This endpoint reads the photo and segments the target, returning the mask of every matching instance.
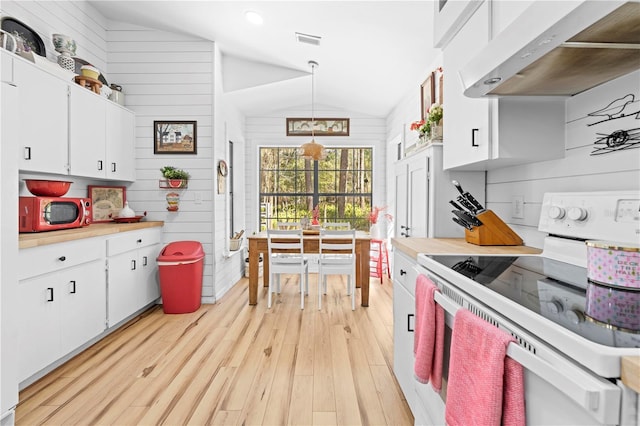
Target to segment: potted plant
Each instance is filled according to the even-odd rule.
[[[190,177],[189,173],[181,169],[178,169],[172,166],[165,166],[160,169],[163,175],[167,180],[169,187],[174,188],[180,188],[185,187],[187,182]]]

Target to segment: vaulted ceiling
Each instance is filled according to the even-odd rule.
[[[420,84],[433,64],[438,51],[432,48],[432,29],[433,1],[329,1],[147,1],[130,0],[126,1],[90,1],[100,12],[110,19],[158,29],[187,34],[214,41],[218,44],[223,56],[223,81],[225,96],[248,116],[311,104],[311,85],[309,59],[320,63],[315,73],[315,104],[380,117],[386,117],[393,107],[412,89],[418,93]],[[297,42],[296,32],[321,37],[318,45]],[[256,26],[245,20],[245,11],[259,12],[264,24]]]

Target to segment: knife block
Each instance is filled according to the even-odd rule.
[[[471,230],[465,229],[465,240],[469,243],[482,246],[489,245],[523,245],[523,240],[505,223],[494,213],[490,209],[476,215],[483,225],[475,227]]]

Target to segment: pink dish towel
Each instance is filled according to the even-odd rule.
[[[434,294],[439,290],[435,284],[424,275],[419,275],[416,281],[415,296],[415,304],[414,351],[415,358],[414,367],[414,373],[417,380],[422,383],[430,382],[435,392],[440,392],[442,384],[443,352],[444,342],[445,320],[444,308],[434,302]]]
[[[522,366],[517,362],[506,356],[507,345],[514,340],[512,336],[478,317],[466,309],[460,308],[455,315],[452,337],[445,415],[447,426],[466,426],[473,425],[492,426],[508,426],[525,425],[524,374]]]

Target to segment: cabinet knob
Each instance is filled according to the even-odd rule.
[[[65,262],[64,261],[66,260],[66,256],[61,256],[59,257],[59,261]]]
[[[401,269],[400,271],[400,275],[403,276],[407,274],[407,273],[406,271]]]
[[[137,242],[138,244],[142,243],[142,239],[138,239]]]

